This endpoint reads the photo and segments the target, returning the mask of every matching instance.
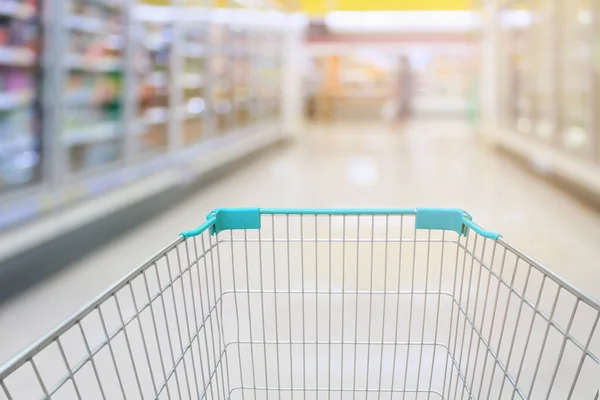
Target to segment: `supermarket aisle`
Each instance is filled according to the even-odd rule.
[[[233,206],[293,207],[408,207],[423,206],[460,207],[468,210],[483,227],[503,233],[505,238],[546,264],[588,293],[600,298],[598,261],[600,257],[600,217],[558,190],[531,176],[495,153],[480,146],[470,135],[466,121],[415,121],[405,133],[390,132],[388,126],[356,123],[341,123],[331,127],[313,126],[292,146],[268,155],[193,196],[170,211],[139,227],[132,233],[90,255],[86,259],[0,307],[0,364],[66,317],[170,241],[178,232],[201,223],[211,208]]]

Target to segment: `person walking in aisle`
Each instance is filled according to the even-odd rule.
[[[413,76],[409,58],[405,55],[400,58],[397,79],[396,88],[394,96],[397,102],[396,119],[395,119],[401,128],[403,128],[407,121],[412,115],[413,110],[412,107],[414,88]]]

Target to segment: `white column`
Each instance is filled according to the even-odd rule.
[[[499,32],[497,20],[498,6],[498,0],[487,0],[483,6],[482,13],[482,37],[480,45],[481,56],[479,89],[480,115],[481,120],[480,133],[484,138],[489,138],[498,127],[500,110],[499,93],[498,87],[499,83],[499,42],[498,38]]]
[[[303,77],[303,59],[306,55],[305,50],[304,38],[306,26],[306,18],[300,14],[292,14],[287,17],[289,25],[284,28],[284,39],[282,43],[283,48],[282,73],[282,131],[284,135],[292,135],[298,133],[302,126],[303,116],[304,86],[302,81]]]

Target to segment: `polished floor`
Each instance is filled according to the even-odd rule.
[[[471,132],[466,122],[454,120],[412,121],[402,132],[393,131],[389,126],[360,122],[337,123],[330,126],[311,126],[291,145],[279,151],[270,152],[262,159],[255,161],[136,229],[130,234],[98,250],[77,264],[0,306],[0,364],[47,331],[172,240],[180,231],[200,224],[209,210],[219,207],[240,206],[322,208],[365,207],[458,207],[467,210],[481,226],[500,233],[508,241],[590,295],[600,299],[600,215],[558,189],[533,176],[503,156],[484,146]]]

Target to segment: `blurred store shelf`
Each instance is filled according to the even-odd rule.
[[[523,162],[522,164],[542,177],[560,184],[563,188],[596,206],[600,205],[600,104],[599,100],[600,74],[597,61],[600,54],[596,41],[600,26],[593,21],[600,10],[600,3],[579,4],[568,0],[559,0],[552,2],[539,2],[529,0],[521,2],[498,1],[498,8],[487,10],[484,18],[480,75],[481,88],[480,93],[482,116],[480,128],[483,135],[500,148]]]
[[[73,14],[66,17],[66,24],[70,29],[77,30],[90,33],[100,33],[104,28],[104,21],[99,18],[82,15]]]
[[[173,206],[191,190],[198,190],[198,184],[214,178],[227,171],[227,167],[281,140],[281,125],[276,121],[263,123],[251,129],[241,129],[219,139],[202,143],[179,154],[175,157],[163,156],[144,161],[127,168],[116,168],[104,174],[86,178],[66,186],[56,194],[41,192],[22,197],[10,207],[0,209],[0,227],[13,226],[11,230],[0,236],[0,302],[75,260],[94,248],[169,207]],[[36,217],[44,213],[44,218],[37,218],[33,223],[13,227],[25,219]],[[114,219],[125,220],[123,214],[137,215],[142,214],[141,218],[127,219],[126,226]],[[169,201],[160,200],[168,194]],[[69,254],[60,256],[61,251]],[[85,242],[79,243],[78,238]]]
[[[585,159],[573,157],[565,154],[553,146],[541,144],[535,140],[525,137],[518,133],[508,130],[497,130],[491,138],[494,144],[516,156],[525,163],[527,167],[544,177],[551,178],[556,178],[565,182],[570,182],[578,193],[582,194],[594,204],[600,207],[600,165]]]
[[[113,139],[119,136],[118,130],[119,126],[114,122],[106,122],[93,125],[88,127],[84,127],[67,131],[63,133],[63,143],[68,146],[73,146],[81,144],[105,141],[111,139]]]
[[[0,46],[0,65],[6,65],[29,66],[34,62],[35,58],[35,53],[31,50],[27,48],[23,47],[17,47],[13,46],[9,47],[4,46]]]
[[[112,72],[121,70],[124,67],[119,59],[112,57],[106,56],[95,58],[97,57],[91,57],[87,58],[83,55],[75,54],[69,54],[65,60],[65,68],[73,70],[81,70],[95,72]]]
[[[43,43],[40,55],[30,49],[35,46],[0,47],[0,64],[33,66],[31,73],[40,76],[37,85],[30,89],[3,92],[0,96],[0,111],[25,110],[13,117],[16,125],[9,135],[0,135],[0,291],[6,296],[25,286],[26,276],[43,276],[37,269],[48,250],[57,256],[51,271],[72,262],[74,258],[58,256],[55,251],[100,223],[104,223],[134,206],[137,211],[154,209],[140,204],[165,203],[161,200],[168,192],[170,201],[208,177],[281,140],[286,132],[285,104],[292,100],[284,95],[284,86],[293,80],[282,69],[289,50],[283,46],[286,40],[300,40],[301,26],[279,13],[241,10],[223,10],[215,12],[205,8],[193,8],[184,12],[171,7],[136,6],[127,11],[119,2],[74,0],[72,5],[52,20],[64,28],[54,31]],[[91,234],[75,253],[91,250],[93,241],[108,240],[109,231],[130,228],[116,222]],[[0,0],[0,14],[15,18],[27,17],[32,10],[12,7]],[[256,112],[243,111],[237,104],[245,101],[239,94],[251,89]],[[247,39],[245,53],[229,51],[240,44],[234,40],[240,35]],[[52,62],[41,63],[45,50],[58,48],[65,51],[52,53]],[[246,66],[243,74],[235,73],[233,66]],[[210,65],[224,65],[224,69],[214,70]],[[265,41],[272,50],[265,51]]]
[[[31,135],[27,134],[17,134],[15,138],[7,141],[4,141],[0,147],[0,158],[6,158],[12,154],[19,153],[28,149],[35,145],[35,139]]]
[[[20,90],[20,91],[0,93],[0,111],[6,111],[12,109],[29,105],[33,100],[34,96],[32,92],[28,90]]]
[[[13,0],[4,0],[0,2],[0,15],[2,16],[23,19],[28,19],[34,16],[36,11],[34,6],[28,3],[20,3]]]
[[[166,107],[155,107],[146,110],[142,119],[144,124],[151,125],[158,124],[167,123],[169,119],[169,109]]]

